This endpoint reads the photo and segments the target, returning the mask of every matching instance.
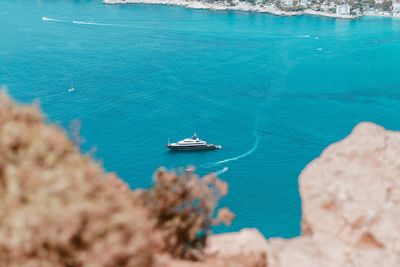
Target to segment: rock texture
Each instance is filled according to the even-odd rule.
[[[388,131],[381,127],[370,123],[360,123],[353,131],[351,135],[342,141],[327,148],[320,157],[307,166],[300,177],[300,191],[303,202],[303,230],[305,237],[310,239],[316,247],[315,252],[323,256],[325,266],[400,266],[400,190],[400,133]],[[310,266],[307,262],[303,262],[305,266]]]
[[[235,234],[216,235],[210,239],[208,252],[212,255],[227,256],[254,253],[259,255],[264,253],[266,257],[265,265],[269,267],[361,267],[376,266],[395,267],[400,266],[400,133],[386,130],[379,126],[369,123],[361,123],[355,128],[350,136],[339,142],[328,147],[321,156],[309,164],[302,173],[300,177],[300,191],[302,199],[303,210],[302,233],[300,237],[288,240],[278,239],[272,239],[264,242],[256,231],[245,231]]]
[[[158,267],[267,267],[266,255],[268,246],[267,240],[264,237],[257,229],[243,229],[237,233],[229,233],[212,236],[209,238],[209,242],[205,252],[207,256],[204,261],[198,262],[191,262],[172,259],[166,255],[160,255],[156,257],[155,264]]]

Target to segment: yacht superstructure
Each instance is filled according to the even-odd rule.
[[[198,138],[196,134],[192,134],[194,135],[190,138],[187,138],[182,140],[175,143],[169,143],[165,146],[171,150],[180,151],[184,151],[203,150],[213,150],[222,148],[223,147],[219,145],[209,144],[205,141]]]

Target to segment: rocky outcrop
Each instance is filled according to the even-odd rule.
[[[320,157],[309,164],[300,176],[300,191],[303,202],[303,219],[302,226],[304,235],[315,245],[315,252],[323,256],[325,266],[400,266],[400,208],[399,204],[400,180],[400,133],[389,131],[371,123],[361,123],[353,131],[351,135],[342,141],[327,148]]]
[[[191,262],[173,259],[167,255],[158,255],[155,260],[155,266],[160,267],[267,267],[266,255],[268,246],[267,241],[259,231],[255,229],[243,229],[237,233],[229,233],[217,235],[210,237],[208,245],[205,252],[207,256],[204,261],[196,262]]]
[[[208,252],[213,256],[218,255],[222,257],[254,253],[259,255],[264,254],[266,259],[265,264],[269,267],[331,267],[372,267],[381,266],[400,267],[400,133],[386,130],[379,126],[369,123],[361,123],[355,128],[350,136],[339,142],[328,147],[319,158],[310,163],[300,175],[300,187],[303,215],[301,236],[290,240],[274,239],[264,242],[256,231],[247,231],[234,234],[216,235],[210,239]]]

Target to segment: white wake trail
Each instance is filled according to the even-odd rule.
[[[84,25],[103,26],[122,27],[126,27],[123,25],[113,24],[109,23],[105,23],[92,21],[82,20],[77,20],[75,19],[71,21],[72,20],[64,20],[43,16],[41,19],[46,22],[48,21],[55,22],[64,22],[76,24]]]
[[[201,167],[208,168],[222,164],[229,162],[238,160],[246,157],[250,155],[258,148],[259,144],[259,139],[260,139],[257,133],[258,132],[254,132],[255,137],[255,141],[251,149],[244,153],[238,156],[226,159],[212,163],[206,163],[202,165],[199,166]]]
[[[48,21],[59,22],[63,22],[63,20],[55,19],[56,18],[51,18],[44,16],[41,18],[43,21]]]
[[[297,36],[300,38],[311,38],[311,35],[299,35],[301,36]]]
[[[73,20],[72,23],[77,24],[87,25],[102,26],[108,26],[121,27],[121,25],[105,23],[94,22],[92,21],[87,21]]]
[[[229,167],[226,167],[222,168],[222,169],[215,172],[215,175],[218,176],[228,171],[229,171]]]

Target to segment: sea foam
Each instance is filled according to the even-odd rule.
[[[89,25],[100,26],[109,26],[120,27],[123,25],[112,24],[106,23],[102,23],[90,21],[73,20],[72,23],[77,24]]]
[[[44,16],[41,18],[43,21],[52,21],[57,22],[61,22],[64,20],[54,19],[56,18],[51,18]]]
[[[256,131],[255,133],[254,131],[255,141],[251,149],[244,153],[235,157],[229,158],[215,162],[211,163],[206,163],[202,165],[199,167],[208,168],[229,162],[238,160],[246,157],[252,154],[258,148],[259,144],[259,139],[260,139]]]
[[[220,175],[221,175],[226,172],[229,171],[229,167],[226,167],[222,168],[222,169],[215,172],[215,175],[219,176]]]
[[[92,21],[77,20],[75,19],[71,21],[67,20],[63,20],[44,16],[40,19],[42,19],[42,21],[62,22],[71,22],[74,24],[90,25],[99,26],[110,26],[119,27],[123,27],[123,25],[112,24],[108,23],[104,23]]]

